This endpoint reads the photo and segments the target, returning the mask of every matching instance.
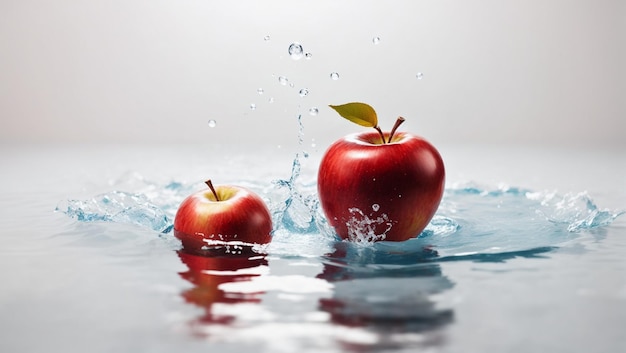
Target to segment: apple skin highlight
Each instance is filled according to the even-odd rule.
[[[219,202],[210,190],[204,190],[194,193],[183,200],[176,214],[174,224],[174,234],[180,240],[185,248],[199,250],[208,245],[211,241],[226,242],[234,241],[252,244],[265,244],[271,242],[272,222],[270,213],[262,199],[250,190],[241,187],[229,185],[216,186],[216,191],[219,198]]]
[[[418,236],[425,228],[436,212],[444,192],[445,182],[445,168],[439,152],[428,142],[420,137],[399,131],[394,135],[391,142],[384,144],[378,132],[366,132],[349,135],[333,143],[328,149],[322,159],[318,173],[318,192],[321,206],[330,224],[341,238],[355,240],[359,233],[368,232],[377,236],[375,240],[402,241]],[[361,225],[366,229],[358,229]]]

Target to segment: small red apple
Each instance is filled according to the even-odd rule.
[[[362,103],[349,103],[341,106],[330,106],[343,117],[362,126],[374,127],[378,132],[367,132],[349,135],[333,143],[322,158],[317,179],[320,204],[329,223],[341,238],[358,241],[402,241],[418,236],[427,225],[437,210],[444,192],[445,176],[444,164],[440,155],[433,145],[422,138],[405,132],[395,132],[404,119],[400,117],[390,133],[385,133],[379,128],[375,111],[369,105]]]
[[[190,250],[199,250],[206,249],[212,243],[218,243],[239,242],[247,244],[265,244],[271,241],[272,224],[271,215],[264,202],[257,194],[243,187],[228,185],[213,186],[209,179],[205,182],[209,188],[193,194],[183,200],[177,211],[174,222],[174,234],[182,243],[184,247]]]

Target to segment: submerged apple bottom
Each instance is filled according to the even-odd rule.
[[[330,224],[341,238],[356,241],[402,241],[418,236],[425,228],[436,212],[443,195],[445,180],[444,164],[438,151],[429,143],[423,139],[406,133],[399,133],[391,144],[374,143],[380,140],[375,132],[349,135],[330,146],[322,159],[318,175],[318,191],[322,208]]]
[[[181,203],[177,212],[174,223],[174,234],[181,242],[185,249],[198,252],[235,247],[242,250],[252,246],[271,242],[272,222],[270,213],[262,199],[253,192],[240,188],[233,192],[228,193],[229,198],[218,202],[205,191],[199,192],[188,197]],[[218,189],[218,195],[225,194],[224,190]]]

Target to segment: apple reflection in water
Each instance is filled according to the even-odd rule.
[[[439,307],[431,296],[447,291],[453,287],[454,283],[442,273],[441,266],[428,260],[438,257],[436,252],[428,248],[416,249],[412,251],[399,251],[397,246],[380,243],[375,246],[361,246],[346,242],[337,242],[333,252],[325,256],[323,271],[317,277],[334,284],[333,297],[320,299],[319,309],[329,313],[332,323],[344,326],[364,328],[378,337],[377,341],[371,344],[357,343],[346,341],[339,342],[346,351],[368,351],[372,348],[391,348],[401,344],[395,341],[397,336],[419,335],[419,347],[438,345],[445,339],[443,333],[440,329],[453,321],[454,317],[452,309]]]
[[[177,252],[181,261],[187,266],[188,270],[178,274],[194,286],[180,293],[186,302],[204,309],[204,314],[191,323],[200,325],[211,324],[229,325],[237,318],[232,315],[221,315],[214,312],[217,304],[260,303],[263,292],[249,292],[243,293],[227,292],[219,287],[223,284],[238,281],[249,281],[255,277],[260,276],[268,265],[265,255],[250,251],[239,254],[229,254],[222,252],[211,253],[205,252],[201,253],[183,248]]]

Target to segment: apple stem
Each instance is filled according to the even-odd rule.
[[[208,186],[212,192],[216,200],[217,201],[221,201],[213,185],[211,180],[210,179],[204,182],[208,185]]]
[[[374,129],[376,129],[380,135],[381,139],[384,145],[386,143],[383,131],[381,129],[377,124],[375,127],[374,125]]]
[[[391,142],[392,139],[394,134],[398,128],[405,120],[406,119],[400,116],[396,121],[390,133],[389,137],[388,142]]]

